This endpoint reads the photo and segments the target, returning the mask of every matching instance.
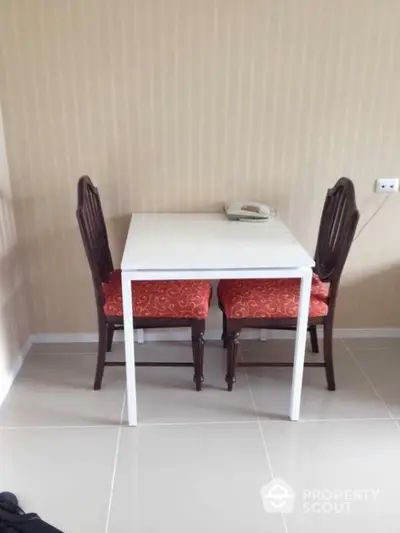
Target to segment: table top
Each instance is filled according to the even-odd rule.
[[[260,222],[240,222],[227,220],[224,214],[216,213],[212,214],[133,214],[131,220],[122,261],[122,271],[178,271],[207,270],[296,269],[314,266],[314,261],[308,253],[298,242],[282,221],[278,218]]]

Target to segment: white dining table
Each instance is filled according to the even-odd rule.
[[[221,213],[208,214],[132,214],[121,266],[123,299],[128,420],[130,426],[137,426],[137,397],[135,371],[135,353],[131,281],[136,280],[157,280],[202,279],[213,280],[238,278],[301,278],[299,309],[297,325],[289,415],[291,420],[299,420],[304,362],[312,275],[313,259],[296,239],[284,223],[277,217],[261,222],[231,222]]]

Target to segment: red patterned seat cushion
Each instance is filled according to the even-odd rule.
[[[228,318],[297,318],[299,302],[300,279],[243,279],[241,280],[221,280],[218,286],[218,297]],[[312,282],[309,317],[315,317],[325,316],[328,311],[328,287],[314,273]]]
[[[133,313],[134,317],[141,318],[191,318],[202,319],[207,317],[211,292],[211,282],[203,280],[172,280],[170,281],[132,281]],[[104,310],[106,316],[123,316],[121,274],[121,270],[115,270],[111,275],[108,283],[103,283],[103,291],[105,299]]]

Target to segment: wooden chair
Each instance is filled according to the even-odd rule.
[[[78,202],[76,214],[93,281],[97,311],[99,336],[97,365],[94,384],[94,390],[100,390],[105,366],[124,366],[125,362],[112,362],[106,360],[106,352],[111,352],[114,331],[123,328],[122,288],[121,283],[121,270],[114,270],[105,223],[98,191],[88,176],[82,176],[78,182]],[[194,366],[194,380],[197,391],[201,390],[203,378],[203,338],[211,294],[211,285],[209,281],[197,280],[184,280],[180,281],[141,281],[132,283],[134,324],[136,328],[191,328],[193,359],[193,363],[163,362],[150,362],[136,363],[137,366]]]
[[[359,213],[356,206],[354,186],[349,178],[341,178],[332,189],[328,190],[321,218],[315,256],[315,265],[312,282],[308,329],[311,337],[312,352],[318,353],[317,326],[322,325],[324,330],[324,362],[319,363],[315,362],[304,364],[308,366],[321,366],[325,367],[328,390],[335,390],[332,338],[336,301],[341,274],[352,243],[359,218]],[[221,280],[218,287],[219,306],[223,313],[223,333],[222,338],[227,349],[227,365],[226,380],[229,392],[233,389],[241,329],[246,328],[277,329],[283,330],[296,328],[299,301],[300,279],[281,279],[271,280],[245,279],[243,280]],[[240,366],[293,366],[293,363],[267,362],[240,363]]]

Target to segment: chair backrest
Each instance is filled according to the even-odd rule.
[[[113,270],[113,265],[103,213],[99,194],[97,189],[88,176],[82,176],[78,181],[77,189],[78,197],[76,214],[85,250],[91,271],[97,299],[102,299],[102,283],[108,282],[110,274]]]
[[[341,274],[349,252],[355,233],[359,219],[359,212],[356,205],[354,184],[349,178],[341,177],[337,182],[327,193],[321,219],[315,256],[315,266],[314,270],[318,275],[322,281],[330,283],[330,298],[335,297]]]

